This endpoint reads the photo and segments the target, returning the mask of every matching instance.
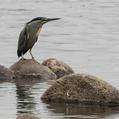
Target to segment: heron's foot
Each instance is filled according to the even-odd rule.
[[[25,58],[23,57],[20,58],[23,60],[25,60]]]
[[[32,54],[31,49],[29,51],[31,56],[34,61],[35,59]]]
[[[22,54],[21,59],[24,60],[26,59],[24,58]]]
[[[35,59],[32,55],[32,60],[36,60]]]

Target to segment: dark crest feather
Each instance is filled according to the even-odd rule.
[[[37,18],[33,18],[31,21],[27,22],[27,24],[31,23],[31,22],[44,19],[46,17],[35,17]]]

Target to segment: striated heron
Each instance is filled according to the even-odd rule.
[[[33,60],[33,58],[34,58],[31,51],[32,48],[38,39],[38,36],[40,32],[43,25],[44,24],[51,21],[55,20],[59,20],[61,18],[50,18],[42,17],[38,17],[36,18],[35,18],[25,24],[25,26],[21,32],[19,36],[18,46],[17,53],[18,57],[20,57],[20,55],[23,59],[23,55],[29,50],[30,54]]]

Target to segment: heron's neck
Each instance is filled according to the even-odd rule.
[[[38,36],[40,32],[42,27],[38,29],[37,34]]]

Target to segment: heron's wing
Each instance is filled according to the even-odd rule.
[[[25,27],[21,32],[19,37],[18,46],[17,53],[18,57],[19,57],[26,53],[28,50],[26,46],[28,38],[29,37],[27,32],[27,28]]]

